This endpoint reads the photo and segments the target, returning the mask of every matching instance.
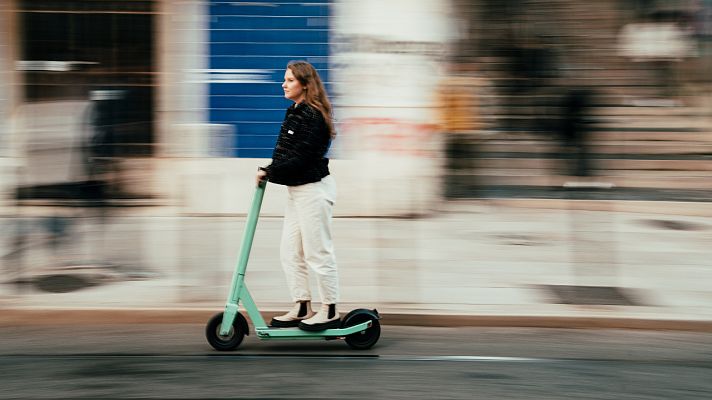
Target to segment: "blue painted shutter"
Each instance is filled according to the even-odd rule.
[[[311,62],[317,69],[329,90],[328,58],[329,54],[329,13],[330,1],[323,0],[263,2],[209,1],[210,15],[209,78],[209,122],[234,125],[235,136],[235,149],[231,152],[235,157],[258,158],[270,158],[285,110],[292,103],[283,97],[281,86],[286,65],[291,60],[301,59]]]

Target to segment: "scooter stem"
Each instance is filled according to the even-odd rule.
[[[233,322],[238,309],[238,305],[244,283],[244,279],[259,216],[267,182],[266,180],[262,180],[257,184],[253,198],[251,207],[248,213],[245,230],[243,236],[237,268],[233,276],[229,295],[228,295],[222,327],[229,329]]]

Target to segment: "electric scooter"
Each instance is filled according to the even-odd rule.
[[[371,348],[378,340],[380,336],[380,317],[377,310],[361,309],[356,309],[348,313],[341,321],[340,327],[316,332],[305,331],[296,327],[284,328],[270,327],[265,322],[245,284],[245,275],[256,227],[267,182],[263,180],[258,183],[248,215],[237,267],[233,277],[230,292],[228,296],[224,312],[218,313],[209,320],[205,331],[207,340],[212,347],[219,351],[229,351],[237,348],[249,332],[247,320],[239,311],[240,304],[242,304],[254,326],[257,337],[262,340],[293,339],[323,339],[327,340],[342,339],[353,349],[363,350]]]

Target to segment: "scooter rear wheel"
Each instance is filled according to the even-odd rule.
[[[205,331],[207,340],[214,349],[220,351],[228,351],[233,350],[240,345],[246,333],[244,329],[247,325],[247,322],[242,314],[237,313],[234,321],[228,335],[220,335],[220,331],[223,318],[223,313],[218,313],[209,320]]]
[[[365,350],[371,348],[379,340],[381,330],[378,318],[367,311],[363,312],[356,311],[346,316],[342,323],[342,327],[349,327],[360,324],[364,322],[371,321],[371,327],[363,331],[357,332],[346,336],[344,340],[352,349],[361,350]]]

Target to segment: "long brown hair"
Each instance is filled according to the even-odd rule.
[[[290,61],[287,66],[292,72],[296,79],[306,88],[304,101],[309,105],[317,109],[322,115],[325,121],[330,134],[332,138],[336,136],[336,132],[334,126],[332,116],[332,107],[321,79],[315,68],[309,62],[298,60],[300,61]]]

